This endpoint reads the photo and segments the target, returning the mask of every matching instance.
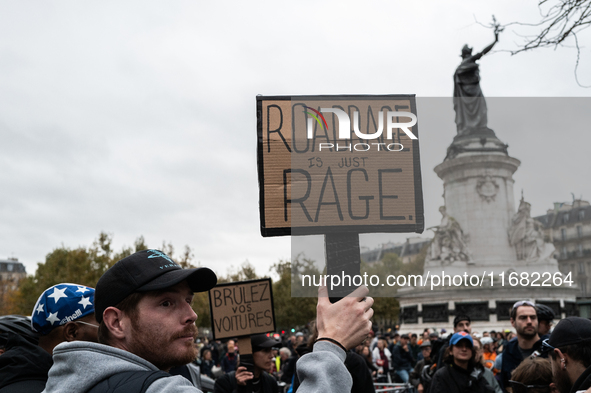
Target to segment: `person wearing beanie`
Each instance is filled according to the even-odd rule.
[[[589,319],[577,317],[567,317],[558,323],[551,334],[549,339],[544,340],[542,346],[542,350],[549,353],[552,369],[553,380],[559,392],[574,392],[585,391],[591,388],[591,322]]]

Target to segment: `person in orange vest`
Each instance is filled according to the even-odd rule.
[[[499,371],[494,368],[494,366],[497,355],[493,348],[493,339],[490,337],[484,337],[480,340],[483,346],[483,358],[484,366],[489,369],[493,371],[495,376]]]

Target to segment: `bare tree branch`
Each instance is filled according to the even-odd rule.
[[[591,25],[591,0],[555,0],[557,3],[550,5],[550,0],[540,0],[538,4],[540,11],[541,19],[539,22],[531,24],[519,22],[513,22],[502,27],[514,25],[536,27],[543,27],[536,35],[527,35],[523,36],[525,40],[518,49],[509,52],[513,55],[538,48],[551,47],[556,47],[560,45],[569,37],[574,36]],[[544,7],[549,5],[549,9],[545,10]]]
[[[555,49],[559,46],[570,47],[564,42],[571,36],[574,40],[577,53],[576,62],[574,70],[576,83],[581,87],[590,88],[591,86],[585,86],[580,83],[578,76],[578,68],[580,60],[581,49],[578,40],[578,34],[591,26],[591,0],[538,0],[538,7],[541,19],[535,23],[512,22],[504,25],[499,25],[493,17],[493,23],[485,25],[476,21],[480,25],[500,31],[510,26],[531,27],[537,28],[537,33],[527,35],[513,33],[524,40],[516,43],[517,49],[511,50],[501,50],[498,52],[508,52],[512,55],[540,48],[552,47]]]

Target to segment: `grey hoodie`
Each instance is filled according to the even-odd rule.
[[[55,347],[53,354],[54,363],[49,372],[49,377],[44,392],[49,393],[83,393],[93,387],[99,382],[115,374],[126,371],[155,371],[159,369],[149,362],[127,351],[102,344],[79,341],[61,343]],[[146,393],[172,392],[187,393],[201,392],[191,384],[188,380],[181,376],[172,376],[158,379],[151,384]]]
[[[154,371],[158,370],[153,364],[127,351],[101,344],[79,341],[61,343],[55,347],[53,354],[54,363],[49,372],[49,377],[44,393],[83,393],[96,385],[100,381],[120,372],[136,370],[141,371]],[[302,357],[297,363],[299,379],[302,381],[297,393],[338,392],[346,392],[351,390],[352,378],[344,363],[346,356],[345,352],[335,345],[325,341],[319,341],[314,346],[314,351]],[[172,376],[158,379],[151,384],[146,393],[172,392],[185,393],[201,392],[182,376]]]
[[[307,354],[301,357],[297,363],[297,374],[301,382],[296,393],[335,393],[350,392],[353,383],[352,378],[344,363],[347,354],[339,347],[327,341],[317,341],[313,347],[313,352]]]

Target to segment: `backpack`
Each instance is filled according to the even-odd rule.
[[[165,377],[170,377],[170,373],[159,370],[157,371],[128,371],[115,374],[101,381],[86,393],[144,393],[155,380]]]

